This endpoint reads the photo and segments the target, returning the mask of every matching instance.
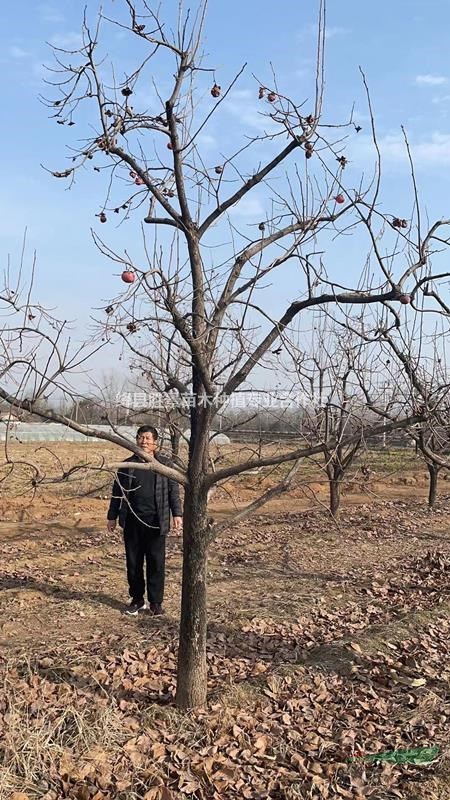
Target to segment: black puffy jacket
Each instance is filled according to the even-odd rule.
[[[155,486],[155,500],[159,522],[161,535],[168,535],[170,528],[170,512],[174,518],[182,516],[182,508],[180,498],[179,486],[176,481],[156,473]],[[113,486],[111,499],[107,516],[107,520],[114,520],[118,518],[120,527],[124,528],[129,508],[128,493],[137,487],[135,471],[131,465],[135,462],[139,462],[140,458],[135,454],[125,460],[130,463],[130,468],[122,468],[118,470]],[[157,452],[154,458],[166,466],[173,467],[172,461]]]

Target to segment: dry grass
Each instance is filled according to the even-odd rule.
[[[80,706],[79,702],[67,701],[63,708],[53,706],[50,697],[44,703],[37,693],[35,703],[30,705],[29,695],[24,696],[17,681],[16,668],[11,671],[6,667],[4,674],[4,695],[7,699],[7,705],[3,712],[4,729],[0,744],[2,767],[0,774],[0,798],[7,798],[12,791],[22,791],[39,798],[49,787],[49,776],[80,768],[91,761],[94,748],[100,743],[103,750],[113,757],[118,754],[126,738],[122,718],[112,704]],[[33,676],[33,670],[29,664],[27,670]]]

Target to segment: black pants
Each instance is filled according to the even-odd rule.
[[[124,529],[124,538],[129,589],[130,597],[137,602],[143,600],[145,596],[144,559],[146,563],[147,596],[150,603],[162,603],[164,593],[165,571],[165,551],[166,537],[160,534],[160,528],[150,528],[133,517],[128,516]]]

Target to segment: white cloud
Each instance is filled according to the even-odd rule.
[[[439,132],[434,132],[428,138],[418,142],[410,139],[409,144],[415,168],[419,170],[423,167],[450,165],[450,134],[443,134]],[[408,164],[408,156],[403,136],[399,134],[388,134],[378,139],[378,144],[380,148],[383,163],[392,165],[393,163],[403,166]],[[365,161],[371,157],[375,157],[374,146],[369,136],[364,137],[358,137],[352,150],[351,158],[358,162]]]
[[[357,124],[358,123],[365,123],[370,122],[370,115],[365,112],[361,112],[356,107],[353,111],[352,116],[352,121]]]
[[[204,150],[209,150],[214,149],[216,150],[218,146],[218,142],[216,138],[212,135],[207,133],[200,133],[197,138],[197,144]]]
[[[58,48],[68,50],[77,50],[82,46],[83,42],[81,34],[77,32],[72,32],[62,32],[55,35],[51,37],[50,42],[53,45]]]
[[[437,86],[445,84],[449,81],[445,76],[440,75],[426,74],[421,75],[417,75],[415,79],[415,83],[420,86]]]
[[[307,68],[301,68],[294,71],[294,76],[299,79],[303,79],[308,77],[311,73],[311,70]]]
[[[27,57],[30,55],[29,52],[20,47],[21,46],[13,45],[8,48],[8,53],[11,58],[16,59],[22,59]]]
[[[411,143],[411,150],[413,159],[418,167],[423,164],[433,165],[450,164],[450,134],[442,134],[435,131],[428,140],[417,143]],[[403,139],[399,136],[396,141],[393,136],[391,139],[386,138],[382,145],[382,151],[389,157],[398,157],[401,149],[406,160],[406,154]]]
[[[339,36],[348,35],[352,31],[349,29],[344,27],[338,26],[328,26],[325,31],[325,38],[330,39]]]
[[[249,128],[261,134],[273,128],[274,124],[272,120],[266,114],[269,104],[262,100],[257,100],[257,87],[253,93],[235,91],[230,97],[229,101],[224,107],[225,111],[238,119],[240,124],[240,130],[245,134],[249,133]]]
[[[258,90],[256,87],[253,91],[249,89],[235,89],[232,93],[232,97],[239,100],[246,100],[254,98],[256,95]]]
[[[59,10],[50,4],[45,3],[38,6],[38,12],[43,22],[54,23],[59,23],[64,22],[64,17]]]
[[[343,36],[348,35],[352,32],[351,29],[341,26],[336,26],[328,25],[325,30],[325,39],[329,40],[338,36]],[[317,24],[313,23],[307,26],[299,32],[298,37],[300,40],[309,39],[316,39],[318,34],[318,28]]]
[[[39,86],[41,83],[44,79],[49,79],[49,71],[43,63],[39,62],[34,62],[32,65],[32,72],[33,78],[39,82]]]
[[[447,95],[437,96],[432,98],[432,103],[437,105],[447,103],[450,101],[450,94],[445,94]]]
[[[265,209],[257,197],[243,197],[240,201],[230,208],[229,214],[235,218],[252,219],[256,223],[265,217]]]

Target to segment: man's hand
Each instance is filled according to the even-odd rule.
[[[176,533],[177,533],[181,532],[182,528],[183,518],[181,517],[173,517],[173,528]]]
[[[108,532],[112,533],[115,530],[117,522],[114,518],[113,520],[107,520],[107,528]]]

